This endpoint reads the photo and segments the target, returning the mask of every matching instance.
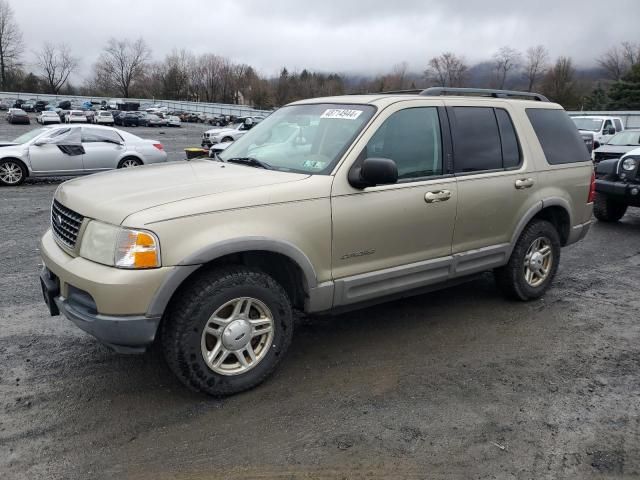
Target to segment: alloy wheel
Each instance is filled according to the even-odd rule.
[[[201,350],[204,360],[209,368],[216,373],[229,376],[243,374],[250,370],[260,363],[267,354],[273,342],[274,332],[274,319],[272,313],[264,303],[257,299],[249,297],[240,297],[227,302],[216,310],[207,321],[203,330],[201,338]]]
[[[539,237],[532,242],[525,255],[523,268],[525,281],[532,287],[538,287],[546,280],[550,273],[553,262],[553,254],[551,241],[545,237]]]
[[[0,167],[0,180],[6,184],[11,184],[11,185],[19,183],[22,180],[23,174],[22,168],[16,162],[12,162],[8,161],[3,163]]]

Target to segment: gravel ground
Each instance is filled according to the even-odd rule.
[[[62,317],[49,318],[40,294],[37,274],[40,267],[37,238],[46,229],[50,201],[58,181],[34,181],[17,188],[0,188],[0,422],[0,479],[108,479],[383,478],[476,479],[640,478],[640,326],[638,321],[640,273],[640,211],[631,212],[615,225],[596,223],[585,241],[565,249],[554,286],[543,299],[529,303],[509,302],[500,297],[489,275],[462,286],[333,317],[299,319],[290,353],[275,376],[257,389],[220,401],[187,391],[170,374],[158,350],[137,357],[112,354]],[[174,158],[181,158],[184,146],[198,144],[202,125],[189,125],[180,130],[132,129],[135,133],[160,139]],[[19,127],[0,127],[0,137],[16,137]]]

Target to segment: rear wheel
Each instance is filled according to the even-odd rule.
[[[17,160],[8,159],[6,160],[0,161],[0,184],[7,186],[17,186],[23,183],[27,175],[27,172],[25,166]]]
[[[172,303],[162,324],[161,336],[164,353],[170,368],[183,383],[192,389],[216,396],[234,394],[253,387],[264,381],[274,370],[290,345],[293,331],[293,316],[289,299],[282,286],[270,276],[260,271],[238,266],[207,271],[199,275]]]
[[[118,168],[129,168],[136,167],[142,165],[142,161],[136,158],[130,157],[128,157],[120,161]]]
[[[545,220],[533,220],[523,231],[514,248],[508,263],[504,266],[493,270],[496,282],[501,291],[508,297],[524,301],[541,297],[549,287],[556,273],[559,264],[561,244],[559,235],[554,225]]]
[[[232,142],[234,141],[232,137],[224,137],[222,140],[222,142]]]
[[[619,202],[607,195],[597,192],[594,203],[594,215],[599,221],[606,222],[618,222],[624,215],[628,207],[627,204]]]

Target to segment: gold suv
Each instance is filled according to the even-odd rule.
[[[41,275],[43,294],[53,316],[62,312],[70,321],[119,352],[141,352],[157,339],[174,373],[190,388],[214,395],[232,394],[259,384],[273,371],[292,341],[293,310],[309,313],[343,310],[438,288],[486,270],[494,270],[497,285],[509,296],[523,301],[538,298],[548,289],[558,268],[561,247],[583,239],[591,223],[594,190],[593,167],[581,136],[563,109],[540,95],[519,92],[437,88],[415,93],[344,96],[300,101],[279,109],[213,159],[173,162],[99,174],[64,182],[55,193],[51,213],[51,227],[42,238],[41,249],[45,267]]]

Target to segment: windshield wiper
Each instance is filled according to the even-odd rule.
[[[274,168],[267,163],[252,157],[236,157],[225,160],[230,163],[236,163],[249,166],[261,168],[270,170]]]

